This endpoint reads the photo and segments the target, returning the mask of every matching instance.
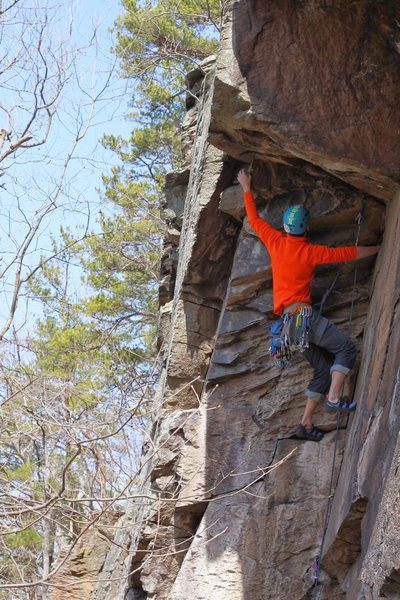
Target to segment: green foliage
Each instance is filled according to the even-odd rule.
[[[26,529],[17,533],[5,536],[5,540],[8,546],[13,549],[36,550],[40,549],[42,542],[42,536],[35,530],[31,528]]]
[[[0,446],[0,460],[9,502],[13,510],[2,528],[20,532],[4,536],[0,553],[0,579],[17,580],[22,574],[26,579],[41,576],[41,552],[46,538],[50,561],[57,555],[57,536],[71,542],[90,516],[90,511],[103,507],[101,498],[117,497],[129,478],[134,482],[137,457],[129,452],[139,443],[133,425],[139,429],[155,376],[153,364],[156,353],[154,343],[158,314],[158,291],[159,265],[165,226],[160,217],[165,173],[180,166],[182,159],[179,131],[184,110],[185,74],[216,49],[220,5],[217,1],[171,0],[124,0],[124,13],[116,23],[118,41],[115,51],[120,58],[122,75],[132,81],[133,89],[130,115],[135,127],[128,139],[112,134],[105,136],[103,142],[120,159],[120,165],[103,176],[105,209],[99,216],[96,230],[78,243],[66,229],[61,229],[59,242],[53,241],[54,260],[46,262],[30,283],[30,293],[41,302],[42,312],[34,339],[29,340],[29,358],[19,356],[4,369],[5,392],[13,401],[3,403],[0,411],[6,439]],[[57,503],[43,509],[42,521],[37,506],[54,497]],[[76,264],[84,271],[77,294],[74,288],[77,282]],[[100,498],[92,504],[78,501],[83,496]]]
[[[25,482],[30,481],[33,475],[34,471],[34,466],[32,462],[26,462],[12,469],[4,469],[5,475],[10,479],[21,482]]]
[[[114,218],[101,217],[100,224],[103,233],[88,240],[82,259],[86,271],[85,282],[97,293],[85,302],[85,310],[101,324],[106,325],[112,323],[118,323],[118,330],[130,328],[132,340],[141,338],[141,330],[145,330],[154,325],[157,317],[157,286],[162,232],[163,228],[156,211],[150,204],[152,199],[147,198],[147,203],[140,197],[133,197]],[[115,203],[125,203],[129,196],[123,191],[115,194]],[[108,194],[114,196],[114,189],[109,187]]]
[[[96,293],[85,303],[85,311],[104,328],[113,322],[119,332],[130,330],[131,339],[136,339],[135,349],[150,357],[157,321],[157,300],[160,258],[165,227],[160,218],[160,207],[163,197],[162,191],[165,173],[182,165],[182,152],[179,132],[184,111],[185,74],[217,48],[217,24],[220,10],[219,2],[214,1],[170,0],[148,1],[125,0],[123,4],[125,11],[116,24],[118,42],[115,51],[121,59],[123,76],[135,82],[130,117],[136,123],[128,140],[114,135],[106,135],[102,143],[117,154],[122,164],[103,177],[106,198],[117,210],[112,218],[101,215],[99,222],[102,234],[87,241],[82,260],[86,271],[85,283]]]
[[[124,0],[123,4],[125,11],[116,24],[118,42],[115,51],[121,60],[123,76],[135,82],[132,103],[134,109],[130,116],[137,124],[128,142],[108,136],[105,142],[119,154],[124,165],[134,165],[134,176],[138,177],[145,171],[144,176],[159,180],[166,171],[176,167],[181,159],[180,139],[177,134],[184,110],[183,98],[186,73],[194,68],[202,60],[217,50],[218,42],[218,23],[221,9],[219,1],[165,0]]]
[[[164,90],[163,100],[172,99],[176,91],[181,91],[185,75],[196,63],[215,52],[217,45],[218,22],[220,15],[220,3],[214,0],[207,1],[201,0],[123,0],[125,12],[117,21],[117,35],[118,43],[115,50],[121,59],[124,77],[138,78],[141,84],[137,94],[152,100],[158,96],[158,90]]]

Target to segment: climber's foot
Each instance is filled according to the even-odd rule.
[[[357,404],[356,402],[352,402],[345,398],[340,397],[337,402],[329,401],[328,399],[325,403],[326,410],[333,412],[337,411],[344,412],[353,412],[356,410]]]
[[[309,429],[300,423],[296,428],[295,433],[295,437],[299,439],[304,439],[318,442],[321,441],[325,433],[321,431],[313,426],[312,425]]]

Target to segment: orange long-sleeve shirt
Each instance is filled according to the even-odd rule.
[[[335,248],[319,245],[315,245],[308,242],[306,236],[299,237],[279,232],[258,215],[257,209],[252,192],[244,192],[245,207],[249,222],[266,247],[271,258],[273,281],[274,307],[274,313],[281,315],[285,307],[297,302],[311,303],[311,283],[315,273],[316,265],[349,261],[356,259],[356,246]]]

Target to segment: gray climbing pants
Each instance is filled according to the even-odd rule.
[[[304,356],[314,369],[314,374],[305,393],[307,397],[314,400],[318,400],[325,396],[329,390],[331,379],[331,371],[337,371],[347,374],[353,366],[356,358],[356,349],[354,344],[350,338],[345,335],[328,319],[322,316],[317,313],[313,313],[310,331],[310,346],[303,351]]]

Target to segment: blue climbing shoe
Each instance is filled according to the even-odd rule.
[[[356,402],[351,402],[347,399],[341,397],[337,403],[334,403],[328,400],[325,402],[325,406],[328,411],[335,412],[339,411],[340,412],[353,412],[356,410],[357,404]]]
[[[300,423],[296,428],[294,436],[295,438],[308,440],[317,442],[321,441],[325,433],[321,431],[313,426],[310,428],[306,428]]]

